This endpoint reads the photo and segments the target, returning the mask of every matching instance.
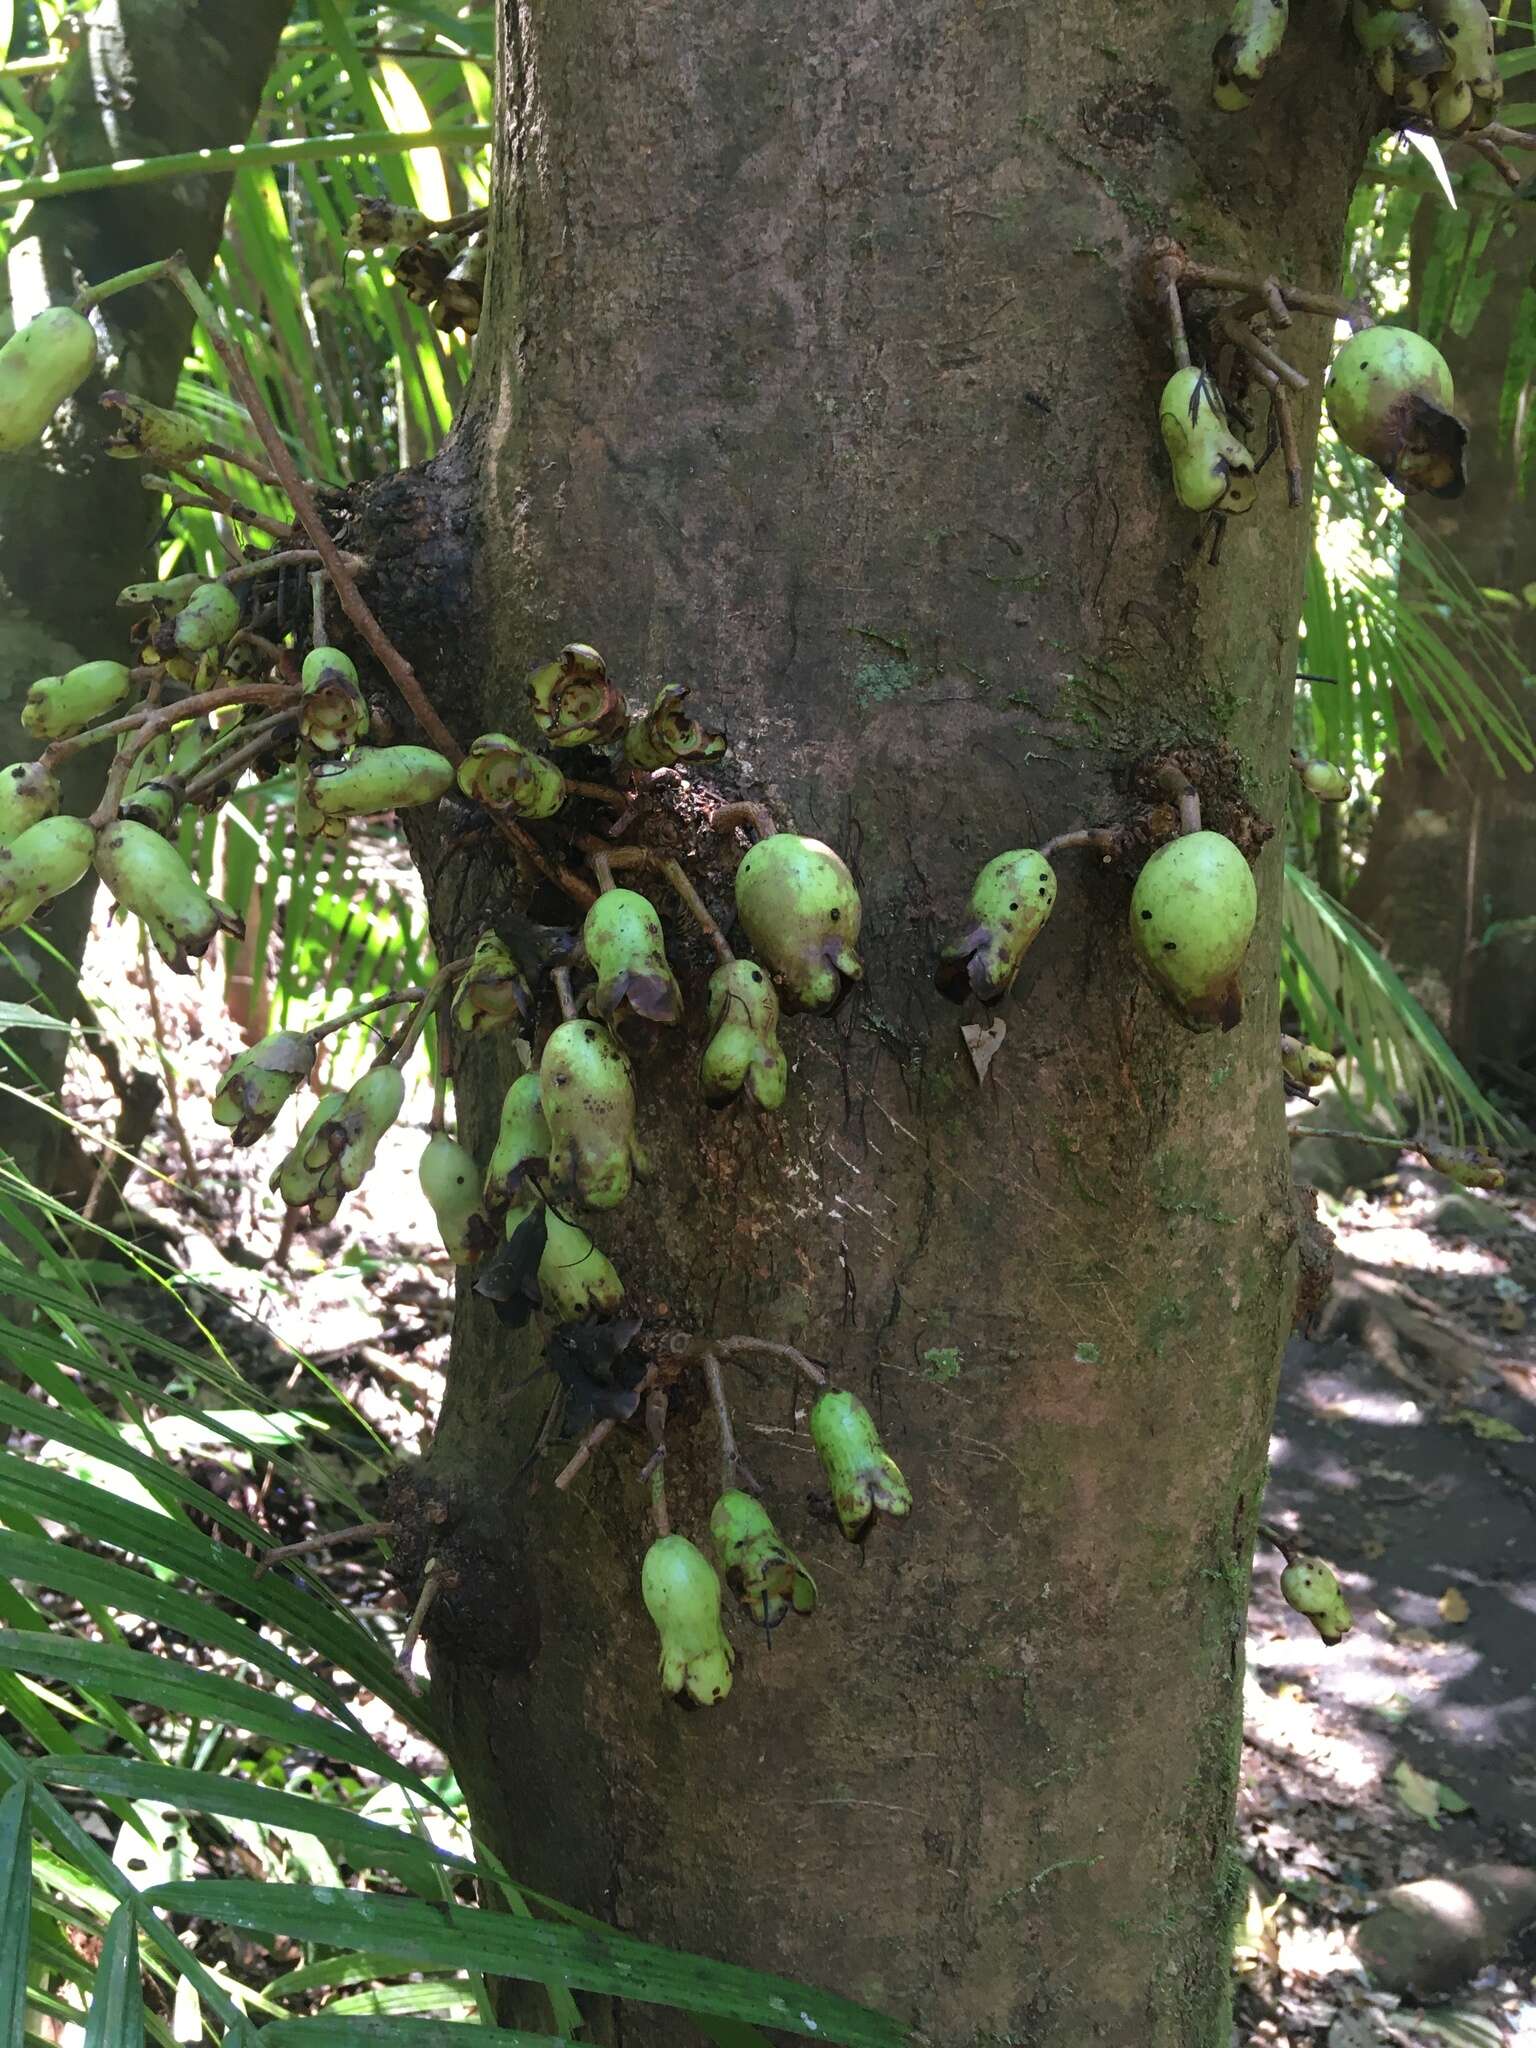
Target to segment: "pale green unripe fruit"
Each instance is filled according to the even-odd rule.
[[[58,781],[40,762],[17,763],[0,770],[0,843],[9,844],[30,826],[57,813],[61,797]]]
[[[753,1622],[764,1629],[776,1628],[791,1610],[806,1616],[815,1609],[816,1584],[794,1553],[780,1539],[766,1510],[751,1496],[739,1490],[726,1490],[714,1504],[709,1528],[728,1586]]]
[[[95,865],[102,881],[119,906],[143,919],[159,949],[176,972],[190,972],[189,957],[203,954],[220,929],[239,924],[220,911],[194,877],[179,851],[150,827],[120,818],[100,831],[96,842]]]
[[[184,786],[177,780],[158,778],[145,781],[123,799],[119,807],[121,817],[153,829],[163,837],[173,839],[176,834],[184,802]]]
[[[1293,1082],[1306,1089],[1319,1087],[1336,1072],[1336,1058],[1326,1050],[1282,1032],[1280,1040],[1282,1070]]]
[[[545,1313],[557,1323],[615,1315],[623,1305],[624,1287],[617,1271],[584,1230],[549,1208],[546,1213],[546,1242],[538,1270],[538,1281]],[[512,1215],[508,1217],[508,1235],[512,1235]]]
[[[747,852],[736,873],[735,888],[736,909],[754,950],[771,971],[788,1003],[802,1010],[823,1014],[835,1008],[851,985],[862,978],[863,967],[856,950],[863,910],[851,873],[836,851],[822,842],[789,832],[764,837]]]
[[[635,1141],[635,1102],[629,1061],[613,1036],[600,1024],[578,1020],[560,1024],[547,1041],[540,1064],[540,1098],[550,1135],[550,1179],[554,1191],[598,1210],[618,1205],[629,1194],[635,1172],[644,1172],[644,1162]]]
[[[428,217],[418,209],[396,205],[382,198],[370,197],[363,199],[347,224],[347,239],[352,245],[365,248],[414,243],[425,237],[431,226]]]
[[[674,1024],[682,1014],[682,996],[668,963],[660,920],[649,899],[634,891],[617,888],[602,893],[586,912],[581,938],[598,982],[591,1001],[595,1013],[607,1022],[627,1011],[657,1024]]]
[[[1163,389],[1159,411],[1160,430],[1172,463],[1176,494],[1181,504],[1195,512],[1219,511],[1234,516],[1250,509],[1256,495],[1255,465],[1249,450],[1230,433],[1224,401],[1212,379],[1201,369],[1192,367],[1176,370]]]
[[[494,1239],[480,1203],[480,1173],[472,1154],[446,1131],[432,1132],[419,1163],[419,1180],[424,1195],[432,1209],[443,1244],[455,1266],[474,1262]]]
[[[10,930],[28,921],[41,907],[77,883],[89,869],[95,848],[95,834],[85,821],[67,816],[52,816],[27,827],[13,842],[0,848],[0,930]]]
[[[686,685],[672,684],[661,687],[648,711],[632,719],[625,736],[624,755],[631,766],[646,772],[686,761],[717,759],[727,751],[725,734],[706,730],[682,708],[691,693]]]
[[[83,383],[97,364],[97,342],[89,319],[69,307],[49,307],[20,329],[0,349],[0,454],[11,454],[36,442],[61,404]]]
[[[240,626],[240,602],[235,590],[223,584],[209,581],[197,589],[175,615],[173,631],[176,649],[182,655],[192,657],[223,646]]]
[[[599,744],[616,736],[628,722],[626,701],[609,680],[603,659],[597,650],[583,643],[570,643],[553,662],[545,663],[527,678],[531,716],[550,745],[560,749]]]
[[[1463,462],[1468,430],[1452,411],[1455,391],[1449,368],[1437,349],[1420,335],[1404,328],[1377,326],[1354,334],[1337,353],[1324,397],[1335,432],[1347,447],[1371,460],[1406,494],[1423,490],[1442,497],[1459,497],[1465,486]]]
[[[476,738],[456,772],[459,789],[468,797],[492,806],[504,807],[520,817],[537,820],[553,817],[565,802],[565,778],[553,763],[504,734],[490,733]]]
[[[453,1016],[456,1027],[468,1035],[478,1035],[520,1021],[534,1009],[533,993],[509,948],[493,929],[482,933],[476,943],[472,961],[453,990]]]
[[[323,1096],[303,1125],[293,1147],[273,1173],[269,1183],[288,1207],[297,1208],[314,1202],[319,1193],[322,1174],[330,1158],[329,1148],[322,1148],[318,1164],[311,1162],[310,1155],[320,1132],[335,1120],[346,1099],[343,1091],[332,1091]]]
[[[1257,917],[1256,889],[1246,860],[1231,841],[1214,832],[1202,831],[1181,837],[1156,850],[1137,878],[1130,909],[1130,935],[1143,963],[1189,1029],[1232,1029],[1241,1018],[1242,1001],[1237,979]]]
[[[934,980],[938,991],[952,1002],[963,1002],[968,990],[988,1005],[999,1001],[1013,984],[1026,953],[1052,912],[1057,892],[1057,879],[1048,861],[1035,850],[1019,850],[998,855],[981,870],[971,892],[965,931],[944,952]]]
[[[486,1205],[497,1212],[520,1197],[530,1164],[547,1161],[552,1143],[541,1105],[539,1075],[527,1072],[512,1083],[504,1096],[497,1139],[486,1169],[482,1192]]]
[[[1282,1573],[1280,1583],[1282,1594],[1288,1605],[1307,1618],[1325,1644],[1334,1645],[1351,1631],[1352,1617],[1337,1578],[1325,1561],[1315,1557],[1300,1557],[1291,1562]]]
[[[210,438],[202,422],[188,414],[162,408],[142,398],[123,391],[111,390],[102,393],[100,404],[121,416],[105,445],[109,454],[120,459],[147,459],[168,467],[180,467],[203,455]]]
[[[134,583],[121,589],[116,600],[118,606],[140,610],[152,607],[161,616],[172,616],[182,608],[195,591],[203,587],[204,578],[196,572],[188,572],[163,581]]]
[[[719,1579],[706,1557],[685,1537],[675,1534],[657,1539],[647,1551],[642,1568],[642,1595],[660,1638],[660,1673],[663,1690],[683,1706],[711,1706],[725,1698],[730,1691],[733,1653],[721,1625],[721,1592]]]
[[[913,1497],[903,1474],[885,1451],[872,1416],[857,1396],[846,1390],[829,1389],[818,1395],[810,1411],[809,1426],[813,1444],[831,1489],[833,1505],[843,1536],[851,1542],[862,1544],[881,1515],[902,1519],[912,1512]]]
[[[312,648],[306,656],[301,670],[302,702],[299,726],[302,738],[323,755],[342,752],[366,736],[371,721],[360,689],[355,665],[342,650],[323,645]]]
[[[1436,30],[1450,58],[1449,83],[1466,86],[1489,113],[1501,101],[1504,84],[1497,60],[1492,19],[1482,0],[1421,0],[1422,11]]]
[[[314,1064],[318,1041],[304,1033],[279,1032],[270,1034],[237,1056],[222,1077],[211,1106],[214,1122],[232,1131],[232,1142],[238,1149],[254,1143],[271,1128],[283,1107],[302,1086]]]
[[[334,1116],[314,1134],[305,1155],[305,1163],[319,1173],[319,1193],[354,1192],[373,1165],[379,1143],[398,1117],[405,1099],[405,1081],[399,1069],[387,1063],[369,1070],[351,1086]]]
[[[780,1010],[777,997],[767,973],[753,960],[739,959],[720,965],[710,979],[708,994],[711,1035],[700,1061],[700,1086],[707,1105],[720,1109],[741,1093],[760,1110],[775,1111],[782,1107],[787,1089],[788,1063],[776,1037]]]
[[[359,748],[344,760],[317,762],[303,785],[309,800],[322,817],[369,816],[431,802],[441,797],[453,783],[453,768],[445,757],[428,748],[407,745],[381,748]]]
[[[1291,757],[1292,764],[1306,792],[1322,802],[1343,802],[1350,796],[1352,787],[1350,777],[1341,767],[1320,758],[1309,758],[1293,750]]]
[[[1267,67],[1283,43],[1288,21],[1288,0],[1235,0],[1229,26],[1212,51],[1214,105],[1225,111],[1238,111],[1248,105]]]
[[[77,665],[61,676],[40,678],[29,687],[20,715],[21,726],[33,737],[44,741],[72,736],[122,702],[130,693],[132,681],[129,669],[120,662],[100,660]]]

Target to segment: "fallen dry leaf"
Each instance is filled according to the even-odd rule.
[[[1448,1587],[1439,1599],[1438,1608],[1443,1619],[1449,1624],[1458,1625],[1465,1623],[1470,1618],[1470,1604],[1456,1587]]]
[[[989,1025],[969,1024],[962,1026],[962,1035],[973,1064],[978,1082],[984,1082],[989,1068],[1001,1046],[1006,1035],[1006,1022],[1000,1016],[992,1019]]]

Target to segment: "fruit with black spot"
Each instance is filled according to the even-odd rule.
[[[314,1065],[318,1042],[306,1033],[280,1031],[268,1035],[238,1055],[221,1078],[211,1105],[213,1121],[231,1131],[233,1145],[239,1149],[253,1144],[271,1128],[285,1105],[302,1086]]]
[[[319,753],[329,755],[343,752],[367,736],[370,720],[354,663],[341,649],[323,645],[311,648],[301,668],[300,736]]]
[[[1458,498],[1465,488],[1464,456],[1468,436],[1466,426],[1454,413],[1454,386],[1449,368],[1439,351],[1421,335],[1405,328],[1377,325],[1354,334],[1337,353],[1325,394],[1330,421],[1343,444],[1372,461],[1405,493],[1425,491],[1443,498]]]
[[[306,1164],[317,1172],[319,1195],[338,1197],[356,1190],[374,1163],[378,1146],[399,1115],[405,1099],[405,1082],[398,1068],[385,1062],[367,1071],[349,1088],[336,1112],[314,1133],[304,1157]]]
[[[811,1407],[809,1424],[812,1441],[830,1487],[833,1506],[844,1538],[861,1545],[882,1515],[894,1519],[909,1516],[913,1503],[911,1490],[899,1468],[885,1450],[872,1416],[859,1398],[848,1390],[828,1389],[819,1394]]]
[[[839,855],[823,842],[786,831],[760,839],[745,855],[735,877],[736,910],[753,948],[777,981],[785,1001],[793,1008],[819,1014],[831,1013],[864,972],[856,950],[863,910],[851,873]]]
[[[624,1302],[624,1287],[616,1268],[585,1231],[552,1207],[546,1207],[546,1243],[538,1266],[538,1281],[545,1313],[557,1324],[616,1315]],[[515,1210],[509,1213],[507,1234],[511,1236]]]
[[[471,1265],[496,1239],[481,1204],[480,1174],[476,1161],[466,1147],[444,1130],[433,1131],[419,1161],[419,1180],[422,1191],[433,1211],[439,1234],[454,1265]]]
[[[1337,1061],[1329,1051],[1282,1032],[1280,1040],[1281,1063],[1284,1074],[1303,1089],[1318,1088],[1336,1072]]]
[[[730,1489],[720,1494],[711,1512],[710,1531],[727,1584],[752,1622],[768,1631],[778,1626],[790,1611],[809,1616],[816,1604],[816,1582],[777,1533],[769,1515],[757,1499],[742,1491]]]
[[[437,801],[453,783],[453,767],[442,754],[419,745],[358,747],[344,759],[316,761],[309,771],[302,786],[307,800],[322,817],[332,818],[372,816]]]
[[[504,733],[486,733],[475,739],[456,772],[459,789],[473,800],[509,810],[518,817],[539,821],[556,815],[566,799],[565,778],[554,764]]]
[[[629,1060],[613,1035],[599,1023],[574,1019],[557,1027],[546,1043],[539,1067],[541,1105],[550,1132],[550,1182],[554,1193],[598,1210],[616,1206],[628,1196],[636,1173],[645,1174],[645,1163],[635,1138],[636,1106]]]
[[[734,1656],[721,1624],[721,1589],[718,1577],[705,1555],[684,1536],[673,1534],[656,1539],[647,1550],[642,1569],[642,1595],[660,1637],[660,1673],[663,1690],[682,1706],[713,1706],[730,1692]]]
[[[125,700],[131,692],[132,676],[125,664],[110,660],[97,660],[78,665],[61,675],[39,678],[30,685],[20,713],[20,723],[31,737],[44,741],[71,737]]]
[[[590,1002],[595,1014],[607,1023],[631,1014],[656,1024],[671,1025],[682,1015],[682,997],[666,955],[663,929],[654,907],[646,897],[629,889],[615,888],[601,893],[586,913],[581,938],[597,980]]]
[[[41,761],[15,763],[0,770],[0,844],[10,844],[32,825],[57,814],[62,793],[57,780]]]
[[[204,582],[187,600],[174,616],[172,635],[176,652],[187,657],[195,657],[224,646],[240,626],[240,601],[235,589],[218,582]]]
[[[481,1195],[488,1209],[496,1214],[522,1198],[530,1170],[542,1170],[549,1157],[551,1141],[540,1098],[540,1080],[537,1073],[525,1073],[512,1082],[504,1096],[497,1139],[486,1168]]]
[[[1246,860],[1232,841],[1215,832],[1201,831],[1172,840],[1153,853],[1137,878],[1130,909],[1130,932],[1135,949],[1149,974],[1185,1024],[1194,1031],[1230,1030],[1242,1019],[1239,976],[1257,915],[1256,889]]]
[[[1251,508],[1256,496],[1255,464],[1252,455],[1230,430],[1225,404],[1213,380],[1203,369],[1188,367],[1174,371],[1162,391],[1159,412],[1160,431],[1172,463],[1176,496],[1186,509],[1202,513],[1217,510],[1234,517]]]
[[[1038,852],[1028,848],[1001,854],[986,864],[977,876],[967,907],[966,929],[945,949],[934,978],[938,992],[952,1002],[963,1003],[968,991],[987,1005],[1000,1001],[1014,982],[1027,952],[1052,912],[1058,885],[1051,864]]]
[[[8,844],[0,847],[0,931],[13,929],[29,921],[46,904],[76,884],[89,869],[95,850],[95,833],[85,821],[69,816],[50,816],[32,824]]]
[[[1267,67],[1282,46],[1288,23],[1288,0],[1235,0],[1228,27],[1212,50],[1213,102],[1222,111],[1238,111],[1248,106]]]
[[[51,306],[16,331],[0,350],[0,455],[14,453],[37,442],[59,407],[87,378],[97,363],[97,341],[89,319],[68,306]]]
[[[1320,802],[1336,803],[1346,801],[1352,792],[1351,778],[1343,768],[1320,758],[1309,757],[1293,749],[1290,756],[1292,766],[1305,790]]]
[[[741,1094],[760,1110],[776,1111],[782,1107],[787,1090],[788,1062],[778,1040],[779,1002],[766,971],[754,960],[739,958],[717,967],[707,989],[712,1034],[700,1060],[700,1083],[705,1102],[712,1108],[722,1108]]]
[[[316,1203],[320,1195],[322,1177],[331,1157],[329,1147],[315,1149],[319,1134],[334,1122],[346,1100],[345,1091],[336,1090],[323,1096],[302,1126],[293,1146],[271,1175],[269,1185],[291,1209]]]
[[[118,413],[119,420],[104,444],[109,455],[121,459],[149,459],[164,467],[181,467],[201,457],[210,443],[205,425],[192,415],[163,408],[133,394],[117,390],[103,391],[99,404]]]
[[[177,972],[191,972],[190,959],[203,955],[220,930],[240,933],[240,922],[201,887],[179,851],[151,827],[120,818],[101,828],[96,840],[95,865],[102,882],[121,908],[141,918],[162,957]]]
[[[1281,1573],[1280,1586],[1286,1603],[1305,1617],[1325,1644],[1336,1645],[1352,1629],[1352,1617],[1336,1575],[1323,1559],[1312,1556],[1302,1556],[1292,1560]]]

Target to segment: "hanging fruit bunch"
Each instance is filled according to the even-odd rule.
[[[371,249],[393,245],[391,260],[396,283],[412,303],[427,309],[435,325],[444,332],[459,331],[468,339],[478,333],[487,270],[489,214],[482,208],[436,223],[418,210],[377,199],[365,200],[348,225],[348,237],[354,246]]]

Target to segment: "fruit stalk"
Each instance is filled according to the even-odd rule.
[[[741,1458],[725,1391],[721,1363],[713,1350],[705,1352],[702,1363],[705,1380],[715,1414],[720,1436],[721,1480],[722,1491],[738,1489],[757,1495],[764,1490]]]

